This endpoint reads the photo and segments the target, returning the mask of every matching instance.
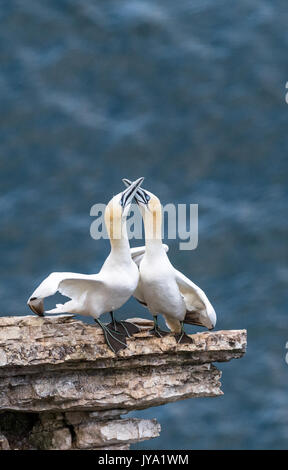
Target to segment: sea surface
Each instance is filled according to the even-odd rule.
[[[161,437],[132,447],[150,449],[282,449],[288,448],[288,365],[285,360],[288,339],[287,154],[288,147],[287,130],[288,105],[285,101],[287,80],[288,16],[287,0],[242,0],[238,2],[223,0],[97,0],[24,0],[1,0],[0,13],[0,315],[30,314],[26,301],[38,283],[52,271],[97,273],[110,249],[106,240],[93,240],[90,235],[90,208],[97,202],[106,202],[122,189],[121,177],[135,178],[145,176],[145,187],[156,193],[163,203],[199,204],[199,244],[195,251],[179,251],[179,240],[168,240],[171,262],[206,291],[218,314],[218,329],[248,329],[248,349],[245,358],[221,365],[224,397],[192,399],[133,413],[137,417],[156,418],[162,425]],[[122,317],[148,314],[132,298],[121,310]]]

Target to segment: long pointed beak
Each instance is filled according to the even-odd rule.
[[[140,177],[142,178],[139,178],[130,184],[128,188],[124,191],[123,192],[121,198],[120,203],[123,209],[131,203],[138,189],[141,185],[144,180],[144,177]]]
[[[123,183],[127,186],[125,187],[129,187],[132,183],[132,181],[126,178],[124,178],[122,179]]]
[[[136,202],[138,206],[140,202],[148,208],[148,203],[150,199],[150,197],[147,193],[143,188],[138,187],[138,188],[134,196],[135,198],[135,202]],[[132,186],[130,185],[133,184],[130,179],[124,178],[122,180],[123,182],[128,188]]]

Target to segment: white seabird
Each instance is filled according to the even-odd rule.
[[[170,261],[162,244],[162,210],[160,200],[152,193],[139,187],[135,195],[135,198],[139,207],[144,221],[145,233],[145,252],[139,264],[140,278],[134,296],[137,300],[148,308],[154,319],[154,327],[151,331],[158,336],[162,336],[164,332],[159,329],[156,315],[163,314],[167,325],[175,335],[178,342],[192,342],[191,338],[185,334],[183,323],[207,327],[210,331],[216,324],[216,314],[214,309],[203,290],[201,289],[183,274],[174,268]],[[128,186],[131,182],[125,178],[123,182]]]
[[[110,312],[112,316],[113,325],[117,326],[113,315],[114,310],[120,308],[130,297],[136,289],[139,278],[139,270],[132,258],[137,256],[138,252],[137,248],[133,250],[131,255],[126,225],[126,218],[133,198],[137,189],[142,183],[144,178],[139,178],[127,189],[113,197],[108,204],[105,211],[105,223],[110,240],[111,250],[99,273],[90,275],[77,273],[63,272],[53,272],[40,284],[32,294],[27,303],[33,312],[40,316],[44,316],[44,299],[58,292],[72,299],[63,304],[57,304],[55,308],[45,313],[70,313],[91,316],[101,327],[104,333],[107,344],[115,353],[126,346],[126,341],[122,331],[113,331],[111,325],[108,327],[100,322],[99,318],[103,313]],[[133,324],[126,322],[117,322],[118,325],[122,323],[128,335],[139,330]]]

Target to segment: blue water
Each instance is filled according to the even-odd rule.
[[[0,126],[0,219],[0,310],[2,315],[29,314],[25,301],[38,283],[51,271],[97,272],[108,252],[108,242],[90,238],[90,208],[94,203],[107,201],[122,188],[120,178],[146,176],[145,187],[157,193],[163,203],[199,203],[199,247],[193,252],[178,251],[178,242],[170,242],[170,261],[206,291],[218,312],[218,329],[248,328],[248,347],[246,358],[222,365],[224,396],[220,398],[192,399],[134,413],[138,417],[156,417],[162,425],[161,437],[133,447],[167,449],[280,449],[288,447],[288,366],[285,362],[288,306],[287,193],[287,128],[288,106],[285,101],[285,84],[288,80],[287,57],[287,2],[283,0],[244,0],[240,2],[204,0],[138,0],[32,1],[2,0],[0,14],[0,91],[1,103]],[[144,314],[144,309],[131,299],[121,310],[123,316]]]

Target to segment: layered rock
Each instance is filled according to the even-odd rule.
[[[130,444],[159,435],[160,425],[154,420],[124,419],[120,416],[132,410],[147,408],[186,398],[207,396],[216,397],[222,394],[220,381],[221,373],[212,363],[227,361],[241,357],[246,351],[246,330],[203,332],[192,335],[193,344],[177,344],[173,335],[157,338],[149,334],[150,320],[133,319],[142,330],[127,342],[128,347],[116,356],[105,344],[102,330],[95,325],[86,324],[67,315],[40,318],[35,316],[15,317],[0,317],[0,448],[79,449],[128,448]]]

